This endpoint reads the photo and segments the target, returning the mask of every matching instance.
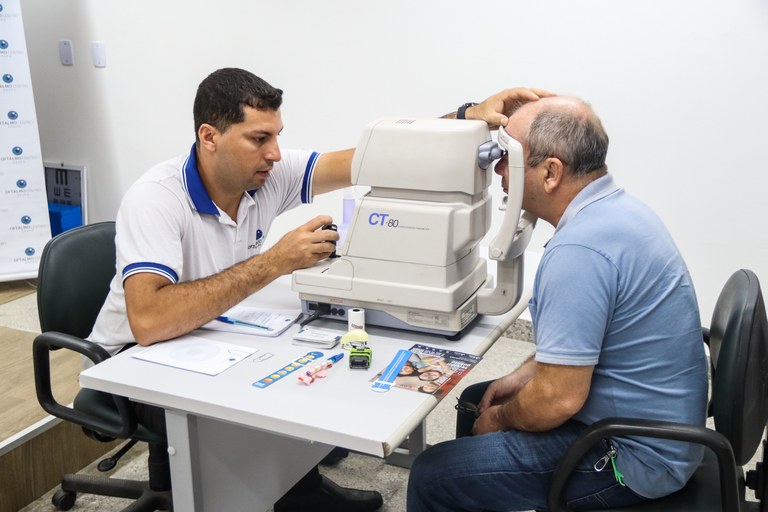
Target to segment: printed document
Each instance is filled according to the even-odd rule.
[[[277,337],[292,325],[301,314],[301,310],[273,310],[239,305],[230,309],[216,319],[202,326],[205,329],[224,331],[262,336]]]

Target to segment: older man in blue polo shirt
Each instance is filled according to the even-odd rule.
[[[707,399],[707,369],[696,297],[686,265],[664,225],[650,209],[617,186],[604,164],[609,140],[598,118],[586,103],[575,98],[550,97],[518,107],[501,128],[523,145],[525,153],[524,208],[557,228],[541,259],[530,304],[536,347],[535,356],[504,378],[468,387],[461,399],[477,404],[480,415],[460,413],[457,422],[457,439],[436,445],[418,457],[411,471],[408,493],[408,512],[544,510],[551,476],[568,446],[588,424],[610,416],[639,417],[704,425]],[[613,508],[669,494],[683,487],[702,458],[701,446],[658,439],[619,437],[594,447],[571,479],[566,501],[570,508]],[[465,111],[466,118],[486,117],[489,109],[503,110],[503,103],[494,97]],[[507,189],[507,162],[503,158],[495,168]]]

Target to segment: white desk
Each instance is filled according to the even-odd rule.
[[[175,511],[219,511],[266,510],[336,445],[383,458],[390,455],[411,432],[420,428],[425,417],[439,402],[430,395],[395,388],[385,393],[372,392],[369,380],[390,362],[398,350],[420,343],[482,355],[502,334],[506,325],[527,307],[525,295],[523,301],[504,317],[479,317],[458,341],[449,341],[442,337],[374,327],[368,328],[373,355],[371,370],[350,370],[345,359],[328,371],[328,376],[308,386],[300,383],[294,373],[264,389],[254,388],[253,383],[313,349],[292,344],[291,337],[299,329],[297,324],[277,338],[198,330],[193,334],[260,349],[255,354],[216,376],[209,376],[139,360],[130,356],[136,347],[87,370],[79,376],[82,386],[116,394],[165,408],[167,424]],[[281,279],[248,299],[249,303],[269,304],[273,307],[298,308],[298,297],[290,290],[289,279]],[[346,324],[325,319],[311,324],[346,330]],[[275,355],[261,363],[256,359],[268,351]],[[341,350],[337,348],[322,351],[327,357]]]

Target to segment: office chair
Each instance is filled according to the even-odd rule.
[[[152,443],[165,443],[164,439],[138,423],[129,399],[89,389],[80,389],[71,408],[58,403],[51,392],[50,351],[62,348],[73,350],[87,357],[96,364],[108,358],[109,354],[100,346],[84,339],[89,335],[110,288],[110,283],[115,273],[115,222],[104,222],[80,227],[62,233],[48,242],[41,256],[38,279],[38,308],[42,334],[33,341],[33,360],[37,398],[44,410],[53,415],[80,425],[89,437],[104,442],[120,439],[131,439],[118,455],[103,461],[98,468],[103,471],[110,469],[118,457],[137,441]],[[57,510],[68,510],[73,507],[78,492],[133,499],[137,500],[124,511],[141,511],[172,510],[171,491],[153,491],[150,486],[153,478],[151,469],[149,481],[136,481],[86,475],[64,475],[60,488],[51,499]]]
[[[768,453],[764,436],[768,415],[768,325],[762,294],[757,276],[749,270],[739,270],[729,278],[718,298],[708,333],[712,376],[709,410],[714,419],[715,430],[700,426],[640,419],[610,418],[599,421],[587,428],[566,453],[554,475],[548,498],[549,511],[560,512],[566,510],[563,491],[570,474],[589,449],[604,438],[612,436],[647,436],[699,443],[706,447],[704,459],[685,487],[669,496],[614,510],[623,512],[676,511],[721,511],[728,512],[768,510],[768,500],[764,500],[768,475],[761,460],[755,470],[746,471],[746,480],[742,467],[752,459],[762,439],[763,461]],[[746,500],[745,486],[754,490],[757,501]]]

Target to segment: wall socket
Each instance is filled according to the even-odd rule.
[[[60,61],[63,66],[72,66],[74,63],[72,41],[67,39],[63,39],[59,41],[58,46],[59,51]]]
[[[92,41],[92,55],[93,65],[98,68],[103,68],[107,66],[106,59],[106,43],[103,41]]]

